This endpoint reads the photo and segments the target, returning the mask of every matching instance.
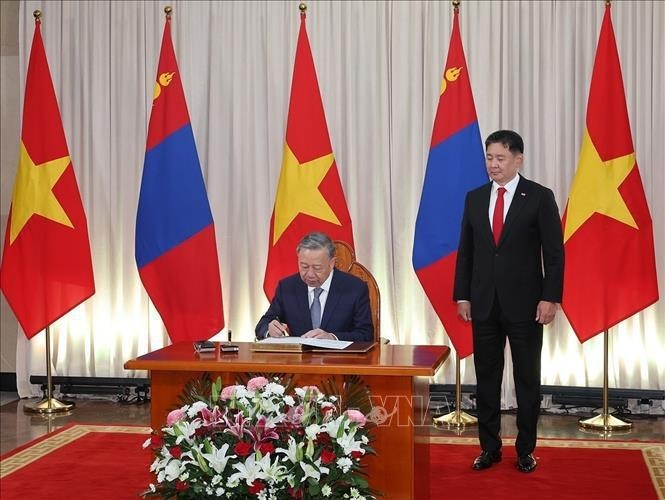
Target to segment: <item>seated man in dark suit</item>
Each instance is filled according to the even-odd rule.
[[[277,337],[287,335],[323,339],[337,339],[345,341],[372,341],[374,336],[371,318],[368,287],[365,282],[354,276],[334,268],[335,260],[335,246],[329,237],[322,233],[315,232],[307,235],[301,240],[296,249],[298,259],[299,273],[286,277],[279,282],[273,299],[267,311],[259,321],[255,329],[256,337],[260,339],[270,336]]]

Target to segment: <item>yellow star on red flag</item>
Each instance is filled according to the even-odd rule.
[[[14,242],[21,231],[33,215],[38,215],[69,227],[74,227],[61,204],[52,190],[70,163],[70,157],[66,156],[48,161],[42,164],[36,165],[30,156],[23,142],[21,142],[20,147],[18,171],[13,192],[10,237],[10,244]]]
[[[634,218],[621,195],[618,189],[635,165],[635,157],[634,153],[604,161],[601,158],[587,130],[583,137],[578,168],[569,196],[566,222],[564,230],[564,243],[595,213],[605,215],[634,228],[638,227]]]
[[[291,150],[287,143],[285,143],[281,172],[278,184],[275,206],[274,235],[272,242],[276,243],[287,228],[300,212],[338,225],[342,225],[328,202],[319,190],[319,186],[334,162],[334,155],[331,153],[301,164]]]

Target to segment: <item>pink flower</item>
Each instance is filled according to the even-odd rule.
[[[220,396],[222,400],[227,400],[232,399],[234,395],[237,387],[236,385],[231,385],[223,388]]]
[[[361,411],[350,409],[345,412],[345,414],[350,421],[358,424],[358,427],[363,427],[366,422],[366,418]]]
[[[223,416],[222,412],[218,406],[215,406],[211,412],[207,407],[202,409],[200,413],[203,421],[203,426],[214,426],[223,423]]]
[[[287,421],[293,424],[301,424],[304,413],[304,408],[302,404],[298,406],[290,409],[287,414]]]
[[[168,414],[166,422],[168,426],[172,425],[177,422],[184,419],[186,416],[186,411],[181,408],[172,411]]]
[[[309,386],[303,386],[302,388],[305,392],[310,391],[310,397],[314,398],[317,394],[321,392],[317,386],[311,385]]]
[[[260,389],[267,385],[269,381],[264,377],[254,377],[248,381],[247,386],[248,390],[255,391]]]

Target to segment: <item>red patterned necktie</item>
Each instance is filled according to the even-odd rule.
[[[504,219],[503,221],[504,207],[504,193],[506,192],[506,188],[500,187],[497,192],[497,198],[494,210],[493,217],[493,221],[492,225],[494,238],[496,244],[498,244],[501,234],[503,227]]]

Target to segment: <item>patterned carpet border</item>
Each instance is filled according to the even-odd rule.
[[[614,441],[550,439],[538,438],[537,447],[565,448],[623,449],[640,450],[656,491],[661,499],[665,499],[665,443],[632,441]],[[427,440],[431,444],[471,445],[478,446],[478,437],[436,436],[432,436]],[[504,445],[511,446],[515,443],[515,438],[502,438]]]
[[[24,449],[0,461],[0,479],[37,460],[47,454],[70,443],[83,436],[92,432],[99,433],[120,433],[145,434],[147,438],[151,431],[150,427],[125,426],[76,424],[37,442],[33,445],[29,445]]]

